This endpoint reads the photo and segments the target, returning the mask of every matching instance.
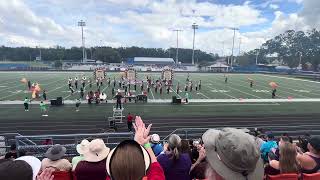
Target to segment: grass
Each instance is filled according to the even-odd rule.
[[[182,106],[176,105],[147,103],[149,104],[129,104],[125,105],[127,112],[134,112],[149,117],[204,116],[228,116],[251,115],[263,116],[265,114],[283,115],[292,114],[317,114],[320,102],[307,102],[310,100],[320,98],[320,84],[316,82],[276,75],[250,74],[228,74],[228,83],[225,83],[225,78],[223,74],[198,73],[192,73],[189,78],[194,82],[202,81],[202,90],[189,92],[191,99],[197,102]],[[47,90],[48,99],[55,98],[61,96],[66,100],[74,100],[79,97],[79,93],[70,94],[67,83],[69,77],[81,76],[84,75],[88,78],[93,76],[93,73],[83,72],[0,72],[0,101],[4,101],[23,100],[26,96],[31,98],[31,93],[26,91],[26,84],[19,82],[23,77],[31,81],[40,83],[41,88]],[[74,109],[74,105],[66,105],[62,108],[58,107],[51,107],[49,113],[53,116],[61,117],[76,118],[102,118],[112,115],[112,108],[113,104],[93,106],[81,105],[82,110],[77,114],[73,113]],[[0,119],[26,119],[38,118],[40,111],[37,105],[31,105],[34,112],[22,113],[16,113],[18,108],[22,110],[22,104],[14,105],[0,105]],[[153,100],[165,99],[169,100],[173,96],[179,96],[184,97],[184,87],[187,75],[186,73],[175,73],[174,85],[169,94],[167,94],[164,88],[162,95],[155,93],[154,88],[148,95],[148,99]],[[271,99],[271,88],[268,84],[272,81],[279,84],[277,91],[277,99],[304,99],[306,102],[259,102],[260,99]],[[225,99],[229,100],[234,99],[244,99],[244,102],[232,102],[200,103],[200,101],[208,101],[213,99]],[[138,79],[145,80],[147,75],[155,79],[160,78],[160,73],[138,73]],[[110,88],[104,81],[104,86],[100,89],[108,95],[109,100],[111,95],[112,82]],[[115,77],[117,81],[121,77],[120,73],[106,73],[112,79]],[[86,92],[97,89],[94,81],[91,89],[86,83]],[[254,87],[250,88],[248,78],[254,79]],[[176,87],[179,82],[181,92],[177,95]],[[140,86],[137,86],[137,94],[141,93]],[[253,99],[255,102],[245,102],[246,99]],[[116,89],[118,89],[118,83],[116,83]]]

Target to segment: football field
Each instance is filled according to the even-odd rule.
[[[306,102],[313,101],[317,101],[320,96],[320,82],[294,78],[277,75],[251,74],[220,74],[198,73],[190,73],[190,79],[193,83],[193,90],[188,89],[188,93],[192,102],[235,102],[238,100],[244,102],[268,102],[266,101],[275,102],[284,100],[301,101]],[[31,98],[31,92],[27,90],[27,85],[19,81],[23,78],[25,78],[33,83],[39,83],[42,90],[46,89],[48,99],[59,97],[63,97],[64,100],[74,100],[79,98],[79,89],[72,95],[69,90],[67,82],[69,77],[73,78],[77,76],[80,80],[83,75],[93,80],[91,89],[88,82],[86,84],[85,93],[91,90],[96,91],[97,87],[93,79],[93,73],[85,72],[0,72],[0,101],[9,101],[22,100],[26,97]],[[175,73],[174,78],[174,85],[170,90],[168,95],[164,87],[162,94],[152,89],[148,96],[149,102],[164,102],[170,100],[172,96],[185,98],[185,86],[187,77],[187,73]],[[146,76],[150,76],[155,80],[161,77],[161,73],[137,73],[137,79],[144,81],[144,89],[146,89]],[[108,95],[108,99],[112,99],[111,90],[113,87],[113,83],[109,86],[105,81],[100,90]],[[121,73],[107,73],[107,77],[111,77],[112,82],[115,77],[116,83],[115,90],[120,89],[118,83],[121,77]],[[276,99],[270,101],[272,89],[268,83],[273,82],[278,84]],[[132,84],[131,89],[133,94],[142,94],[140,83],[135,91]],[[196,91],[195,86],[201,81],[201,90]],[[180,92],[176,92],[178,83],[180,87]],[[253,87],[250,87],[250,81],[253,81]],[[225,81],[225,76],[227,76],[227,84]],[[79,80],[79,87],[82,85]]]
[[[162,94],[152,89],[148,96],[148,103],[129,103],[125,104],[124,116],[129,112],[143,117],[147,122],[155,125],[154,130],[165,135],[178,128],[202,128],[226,126],[243,127],[261,127],[273,129],[277,127],[280,131],[291,126],[292,132],[296,132],[300,128],[299,133],[309,130],[320,134],[320,124],[317,120],[320,115],[320,82],[294,78],[289,76],[258,74],[229,74],[199,73],[190,73],[190,79],[195,85],[201,80],[201,90],[196,91],[194,86],[192,91],[188,90],[190,98],[190,104],[174,105],[170,104],[172,96],[184,98],[185,94],[184,89],[188,73],[174,73],[174,85],[170,90],[169,95],[164,88]],[[75,112],[75,99],[80,97],[79,91],[72,95],[68,88],[68,78],[81,77],[93,78],[93,72],[0,72],[0,132],[19,132],[24,134],[73,133],[104,132],[107,124],[107,117],[111,117],[114,104],[111,93],[113,82],[109,87],[105,81],[100,89],[108,95],[108,103],[87,105],[85,98],[80,107],[80,112]],[[49,100],[58,97],[64,97],[65,105],[60,107],[49,106],[48,117],[41,117],[39,100],[31,101],[29,113],[23,110],[23,99],[31,96],[26,84],[19,81],[23,78],[39,83],[42,90],[46,89]],[[146,76],[158,79],[162,73],[138,73],[137,78],[146,82]],[[106,73],[111,79],[115,78],[117,82],[115,90],[119,89],[118,81],[122,77],[119,72]],[[273,82],[278,84],[276,98],[272,100],[271,95],[272,89],[268,83]],[[92,88],[86,83],[85,92],[97,90],[96,84],[92,82]],[[141,87],[137,84],[137,90],[131,87],[133,94],[141,94]],[[125,123],[119,127],[121,132],[126,130]],[[255,83],[250,88],[250,79]],[[180,86],[180,92],[177,91],[178,82]],[[229,78],[225,84],[225,76]]]

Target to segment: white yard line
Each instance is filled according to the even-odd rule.
[[[257,98],[262,98],[251,94],[237,89],[230,86],[227,87],[237,91],[241,92],[241,93],[249,95]],[[224,84],[220,82],[219,81],[219,80],[215,81],[221,84]],[[214,81],[210,80],[210,82],[214,83]],[[235,97],[234,97],[234,98],[238,99]]]
[[[299,96],[305,98],[309,98],[311,97],[304,96],[297,93],[293,93],[291,92],[285,91],[285,93],[294,95]],[[286,86],[284,86],[279,87],[285,89],[289,89],[291,88],[284,87]],[[262,81],[266,81],[267,80],[264,80]],[[255,84],[258,86],[260,85]],[[280,97],[279,95],[278,97]],[[267,82],[268,82],[269,81],[267,81]],[[278,89],[279,89],[279,88],[278,87]]]
[[[201,95],[207,98],[207,99],[211,99],[209,97],[200,92],[197,92],[197,95],[199,93]]]
[[[273,77],[287,79],[299,81],[303,81],[308,82],[320,84],[320,82],[308,80],[295,78],[285,77],[271,75],[261,74],[263,76]]]
[[[0,90],[2,91],[15,88],[22,86],[25,86],[27,89],[27,85],[25,84],[21,84],[23,83],[20,84],[15,86],[11,86]],[[46,78],[42,79],[42,78],[38,81],[46,81],[53,78],[52,77],[51,75],[50,78]]]
[[[170,89],[178,96],[179,96],[180,99],[181,97],[171,86]]]
[[[8,97],[14,96],[21,93],[24,93],[24,91],[20,91],[22,92],[12,94],[7,96],[2,97],[0,100],[2,100]],[[50,83],[44,84],[42,85],[47,85],[55,83],[61,80],[56,80],[58,81],[54,81]],[[40,85],[41,85],[41,84],[40,83]]]
[[[300,86],[296,87],[296,86],[291,84],[287,82],[281,82],[281,84],[284,84],[288,87],[283,87],[294,91],[298,90],[302,90],[300,89],[304,90],[309,91],[311,92],[303,92],[306,93],[314,95],[318,95],[317,96],[320,94],[313,93],[310,91],[317,91],[313,89],[315,89],[315,87],[310,87],[309,85],[308,87],[312,89],[308,89],[304,87],[304,86],[308,86],[306,84],[303,84],[303,86]]]
[[[154,88],[150,87],[150,91],[153,98],[154,100],[155,98],[152,91],[154,90],[152,89]]]

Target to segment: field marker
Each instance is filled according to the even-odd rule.
[[[209,97],[200,92],[196,93],[199,94],[207,98],[207,99],[211,99]]]

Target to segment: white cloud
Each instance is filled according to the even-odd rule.
[[[116,46],[135,46],[168,48],[176,46],[176,34],[170,30],[177,28],[184,30],[179,35],[180,47],[185,48],[191,48],[193,34],[191,26],[195,21],[199,26],[196,36],[196,48],[210,52],[222,54],[222,42],[224,42],[224,54],[231,54],[233,32],[225,27],[240,27],[243,33],[236,32],[234,55],[238,53],[239,38],[242,38],[242,51],[254,49],[267,40],[289,29],[305,30],[311,27],[319,27],[320,1],[316,0],[293,0],[303,4],[304,8],[301,12],[288,14],[278,11],[274,12],[275,18],[271,20],[264,17],[262,7],[278,10],[279,4],[288,0],[265,0],[259,5],[254,5],[253,1],[247,1],[240,5],[231,4],[227,5],[218,4],[207,1],[201,2],[194,0],[67,0],[32,0],[28,1],[18,0],[2,1],[0,3],[0,39],[5,45],[16,46],[47,46],[60,45],[68,47],[81,45],[81,30],[76,24],[78,20],[83,19],[88,23],[85,29],[85,40],[87,46],[103,45]],[[259,29],[253,31],[249,28]]]
[[[269,7],[274,10],[279,9],[279,5],[275,4],[270,4]]]

